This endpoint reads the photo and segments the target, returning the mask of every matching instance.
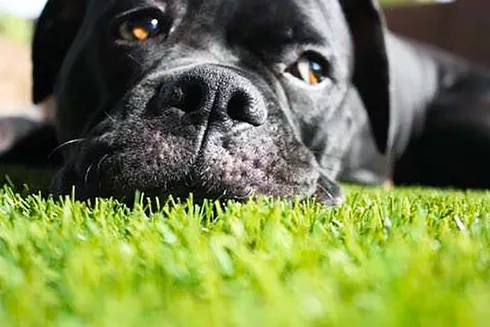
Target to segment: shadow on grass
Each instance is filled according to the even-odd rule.
[[[23,195],[28,195],[38,193],[40,192],[45,195],[48,195],[51,182],[56,172],[54,169],[46,168],[34,168],[15,165],[0,165],[0,185],[8,185],[17,192],[21,193]]]

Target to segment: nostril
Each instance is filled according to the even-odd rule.
[[[235,120],[243,121],[247,119],[244,117],[246,114],[247,109],[246,109],[249,105],[249,100],[247,96],[243,93],[241,92],[237,92],[239,93],[234,94],[229,101],[227,110],[228,112],[229,117]]]
[[[168,95],[168,101],[171,106],[180,107],[183,102],[184,102],[185,98],[184,90],[180,87],[172,87]]]
[[[195,83],[183,83],[179,85],[173,85],[169,86],[167,85],[162,88],[162,96],[171,107],[174,107],[186,112],[193,112],[198,110],[202,104],[204,95],[202,88],[199,84]]]
[[[203,103],[204,93],[202,88],[199,84],[195,83],[188,83],[184,88],[184,97],[182,101],[182,107],[181,109],[187,112],[191,112],[198,111]]]
[[[257,99],[255,99],[251,96],[245,92],[239,92],[235,93],[231,98],[228,103],[227,109],[229,117],[234,120],[249,123],[255,126],[259,126],[265,123],[266,118],[267,119],[266,115],[265,104]]]

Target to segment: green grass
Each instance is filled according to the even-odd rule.
[[[350,188],[348,204],[334,210],[315,203],[302,204],[262,199],[245,204],[230,203],[227,207],[209,203],[200,208],[189,204],[163,204],[151,212],[141,200],[131,208],[110,200],[99,200],[89,205],[66,199],[43,199],[39,196],[21,196],[6,186],[0,190],[0,326],[341,326],[486,326],[490,318],[490,193],[480,193],[409,189],[389,193],[375,189]],[[218,219],[211,220],[213,210]]]

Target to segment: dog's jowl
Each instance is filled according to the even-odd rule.
[[[253,194],[303,198],[313,196],[329,204],[339,204],[343,195],[335,181],[342,179],[363,183],[377,184],[394,178],[401,182],[466,187],[490,187],[490,175],[483,168],[490,160],[476,149],[490,145],[490,119],[490,80],[484,71],[436,50],[398,38],[387,31],[376,1],[360,0],[112,0],[50,0],[38,21],[33,44],[34,82],[34,103],[56,98],[55,130],[64,157],[62,166],[53,183],[53,193],[67,193],[75,186],[80,197],[109,196],[131,196],[137,189],[148,195],[185,197],[192,192],[196,198],[245,199]],[[472,173],[462,172],[466,164]]]

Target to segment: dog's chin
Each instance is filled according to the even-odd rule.
[[[79,200],[85,201],[97,198],[113,198],[129,204],[133,203],[135,195],[140,192],[146,197],[160,200],[164,202],[170,198],[184,200],[192,198],[195,204],[200,204],[207,200],[225,203],[229,201],[243,202],[260,197],[273,198],[285,200],[304,200],[313,199],[328,206],[337,206],[343,204],[345,200],[341,187],[336,183],[324,177],[314,174],[308,179],[298,183],[286,185],[272,181],[265,181],[261,184],[253,183],[246,179],[238,180],[223,178],[219,179],[211,173],[209,168],[200,171],[189,169],[188,173],[179,178],[175,177],[169,180],[167,174],[152,173],[148,170],[138,172],[134,170],[131,175],[127,175],[120,171],[120,165],[116,164],[117,159],[106,158],[98,167],[93,167],[82,174],[69,166],[66,166],[59,171],[52,184],[52,193],[58,195],[74,195]]]

